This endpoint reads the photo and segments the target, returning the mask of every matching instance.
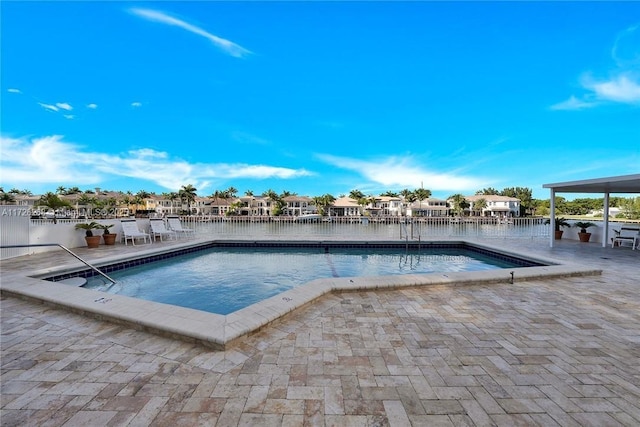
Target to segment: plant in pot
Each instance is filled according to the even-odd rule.
[[[92,230],[101,228],[100,224],[94,221],[88,223],[79,223],[75,225],[75,229],[80,229],[85,230],[85,239],[89,248],[97,248],[99,245],[101,239],[101,235],[94,236]]]
[[[100,224],[99,228],[103,230],[102,238],[103,238],[105,245],[114,245],[117,235],[116,233],[111,233],[109,229],[115,225],[113,224]]]
[[[578,233],[579,239],[582,242],[589,242],[591,235],[592,234],[586,231],[590,227],[596,226],[596,224],[591,222],[583,222],[579,221],[574,223],[574,227],[576,227],[580,228],[580,232]]]
[[[555,231],[554,229],[555,234],[554,236],[556,240],[560,240],[561,239],[563,234],[563,229],[562,231],[561,227],[570,227],[569,223],[566,219],[561,217],[557,217],[556,219],[555,217]],[[550,224],[550,219],[545,220],[545,224]]]

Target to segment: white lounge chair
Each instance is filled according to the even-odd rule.
[[[146,244],[146,242],[148,237],[149,243],[151,243],[151,238],[149,234],[140,231],[137,225],[137,221],[134,219],[129,220],[121,220],[122,231],[123,239],[126,246],[128,240],[131,240],[132,244],[135,245],[135,239],[143,239]]]
[[[612,247],[625,245],[630,244],[633,250],[635,250],[637,246],[640,250],[640,228],[633,226],[622,226],[620,230],[614,230],[615,236],[611,239],[611,243]]]
[[[188,236],[195,236],[195,230],[188,228],[183,227],[179,217],[172,216],[167,218],[169,228],[175,232],[179,235]]]
[[[166,237],[176,239],[177,235],[175,231],[167,229],[165,225],[164,220],[159,218],[151,219],[150,218],[151,235],[153,240],[160,236],[160,240],[163,241],[163,237]]]

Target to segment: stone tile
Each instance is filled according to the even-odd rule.
[[[635,277],[640,276],[639,254],[563,242],[551,250],[545,242],[502,240],[494,243],[528,253],[603,268],[603,275],[530,280],[509,284],[454,286],[442,285],[328,294],[239,340],[224,351],[213,351],[195,344],[166,338],[12,297],[2,295],[0,340],[2,425],[72,426],[77,425],[177,426],[182,425],[348,426],[427,425],[431,426],[520,425],[569,426],[640,425],[640,350],[639,296]],[[624,256],[625,272],[620,272],[618,254]],[[35,269],[36,256],[28,268]]]

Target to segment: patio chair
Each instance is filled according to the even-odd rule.
[[[179,235],[184,236],[195,236],[195,230],[188,228],[183,227],[179,217],[175,216],[167,217],[169,228],[175,232]]]
[[[150,218],[151,235],[153,240],[160,236],[160,241],[163,241],[163,237],[166,237],[176,239],[177,235],[175,231],[167,229],[164,220],[159,218],[151,219]]]
[[[151,243],[151,238],[149,234],[144,232],[140,231],[137,225],[137,221],[134,219],[129,220],[121,220],[122,231],[122,235],[124,240],[125,245],[127,245],[127,241],[131,240],[132,244],[135,245],[135,239],[143,239],[146,244],[147,239],[149,239],[149,243]]]
[[[616,236],[611,239],[611,243],[612,247],[625,245],[630,244],[633,250],[635,250],[637,246],[640,250],[640,228],[633,226],[622,226],[620,230],[613,230]]]

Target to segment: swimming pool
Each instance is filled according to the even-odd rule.
[[[211,246],[163,259],[142,260],[136,265],[113,266],[104,268],[117,283],[113,285],[107,284],[99,277],[90,277],[86,288],[225,315],[231,313],[316,279],[322,278],[387,276],[392,275],[477,271],[538,265],[534,262],[452,244],[431,246],[367,244],[277,244],[235,245],[231,244]]]

